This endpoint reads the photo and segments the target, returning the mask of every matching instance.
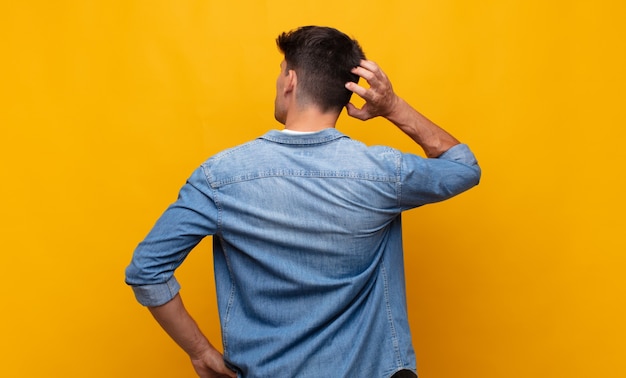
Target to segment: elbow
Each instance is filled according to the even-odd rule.
[[[440,187],[440,191],[444,194],[442,199],[450,198],[460,194],[470,189],[479,184],[482,173],[480,167],[476,164],[465,166],[464,169],[458,171],[453,175],[450,176],[445,180],[441,182],[446,184]]]
[[[481,179],[482,171],[479,165],[477,164],[476,164],[471,167],[470,167],[472,171],[470,179],[472,186],[475,186],[479,184]]]
[[[480,182],[482,171],[478,164],[474,164],[470,166],[469,165],[466,173],[463,177],[463,191],[469,190],[471,188],[478,185]]]
[[[142,277],[142,275],[141,271],[138,267],[131,263],[131,264],[126,267],[125,272],[125,283],[130,286],[142,284],[145,280],[145,277]]]

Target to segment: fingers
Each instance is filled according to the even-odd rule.
[[[367,81],[371,86],[375,86],[379,83],[383,83],[388,80],[385,74],[379,67],[375,62],[367,60],[362,60],[359,66],[353,68],[352,72],[358,75]]]
[[[361,60],[359,66],[355,67],[352,71],[357,71],[364,74],[363,78],[367,80],[367,77],[373,78],[374,77],[382,72],[376,63],[372,61],[366,60]]]
[[[370,60],[361,60],[360,65],[360,66],[365,68],[370,71],[375,72],[379,71],[379,69],[378,65],[374,62]]]
[[[379,116],[385,116],[391,113],[395,105],[397,97],[394,92],[391,84],[384,72],[380,69],[376,63],[366,60],[362,60],[359,66],[352,69],[352,73],[356,74],[367,81],[369,85],[367,89],[353,82],[346,83],[345,87],[362,98],[366,101],[365,105],[360,109],[351,104],[346,106],[349,115],[360,120],[365,120]]]
[[[368,83],[375,79],[375,73],[361,66],[359,66],[353,68],[351,72],[355,74],[366,80]]]
[[[352,69],[352,73],[356,74],[367,81],[369,85],[368,90],[355,83],[347,83],[345,87],[366,100],[369,101],[375,100],[376,97],[381,96],[389,96],[393,94],[393,90],[389,80],[383,71],[379,68],[377,64],[371,61],[362,60],[359,66]]]
[[[345,87],[349,90],[363,98],[367,95],[368,90],[365,88],[353,82],[349,82],[345,84]]]

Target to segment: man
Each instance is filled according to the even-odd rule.
[[[149,307],[156,320],[188,354],[199,377],[415,377],[416,366],[407,317],[400,215],[403,210],[446,199],[477,185],[481,172],[470,149],[420,114],[395,94],[388,79],[376,64],[366,60],[358,43],[335,29],[310,26],[279,35],[277,43],[284,55],[276,85],[275,118],[284,125],[284,131],[272,130],[260,138],[211,157],[194,172],[179,193],[179,199],[168,208],[136,250],[127,271],[126,282],[132,286],[139,302]],[[223,356],[213,347],[184,308],[173,273],[191,249],[206,235],[213,235],[215,277],[224,351]],[[427,159],[386,147],[368,147],[338,132],[334,127],[344,106],[350,116],[365,120],[382,115],[402,130],[426,151]],[[353,92],[366,100],[360,109],[348,102]],[[370,84],[368,89],[357,84],[360,76]]]

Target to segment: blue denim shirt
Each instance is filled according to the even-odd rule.
[[[416,365],[407,316],[400,213],[405,210],[449,198],[479,183],[480,170],[473,155],[466,145],[456,145],[437,159],[428,159],[387,147],[367,147],[332,128],[314,134],[294,135],[274,130],[255,140],[215,155],[194,172],[180,191],[178,199],[165,211],[146,238],[138,246],[126,271],[126,282],[132,286],[139,302],[148,306],[164,304],[173,298],[180,288],[173,274],[191,249],[205,236],[214,235],[214,269],[225,359],[243,377],[388,377],[402,369],[416,370]]]

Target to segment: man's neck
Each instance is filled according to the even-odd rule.
[[[285,122],[285,129],[296,131],[313,132],[335,127],[339,115],[333,112],[329,113],[323,113],[316,109],[307,109],[289,113]]]

